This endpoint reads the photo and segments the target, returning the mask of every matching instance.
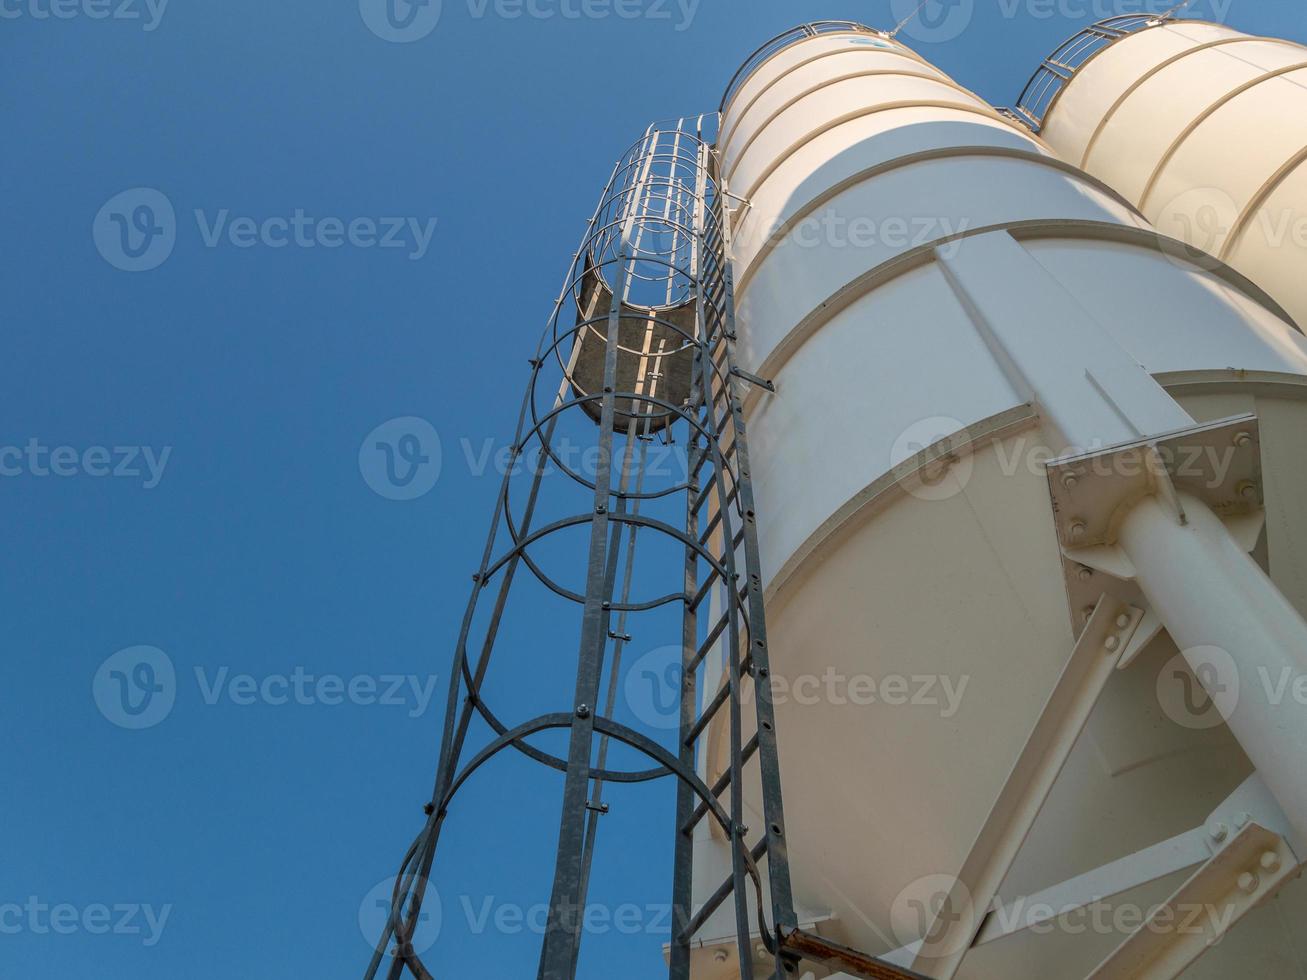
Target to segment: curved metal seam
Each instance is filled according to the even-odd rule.
[[[827,78],[796,95],[770,114],[758,127],[735,156],[737,163],[742,160],[757,140],[777,118],[800,101],[828,87],[842,82],[860,78],[878,76],[896,76],[908,78],[918,78],[931,81],[948,83],[948,79],[937,74],[928,74],[924,72],[883,69],[870,69],[856,72],[851,72]],[[962,89],[954,83],[955,88]],[[741,124],[745,117],[741,116]]]
[[[957,432],[947,436],[880,475],[838,507],[808,535],[783,563],[766,587],[766,602],[772,603],[829,549],[830,545],[840,540],[858,523],[878,514],[889,504],[907,494],[904,485],[929,467],[948,459],[971,455],[979,448],[1038,425],[1040,417],[1030,404],[1016,406],[978,421],[960,431],[969,437],[959,442]]]
[[[1106,127],[1128,98],[1148,81],[1167,68],[1183,60],[1191,55],[1217,47],[1249,40],[1265,40],[1261,38],[1245,37],[1223,38],[1200,44],[1170,57],[1150,69],[1132,83],[1118,98],[1099,122],[1086,146],[1080,162],[1082,168],[1087,166],[1089,157]],[[1074,76],[1066,84],[1065,88],[1074,80]],[[1046,112],[1045,119],[1049,118]]]
[[[906,273],[933,262],[933,250],[942,245],[981,235],[1005,232],[1020,240],[1027,238],[1058,237],[1114,240],[1151,249],[1172,256],[1189,248],[1186,244],[1154,230],[1085,219],[1050,219],[1042,218],[967,229],[922,245],[893,257],[856,277],[821,302],[774,345],[754,373],[775,379],[796,351],[820,329],[842,311],[867,294]],[[1223,262],[1206,271],[1286,321],[1292,328],[1301,330],[1291,316],[1262,289]],[[751,409],[764,394],[756,387],[745,399],[746,411]]]
[[[906,60],[914,62],[935,72],[932,77],[946,77],[943,72],[906,47],[888,48],[869,48],[862,46],[848,46],[818,53],[799,62],[777,75],[762,86],[734,118],[730,126],[723,131],[717,143],[720,147],[725,148],[736,134],[742,121],[747,117],[759,99],[779,83],[802,68],[831,57],[858,54],[884,55],[889,54],[902,57]]]
[[[734,103],[752,78],[782,54],[796,49],[802,45],[815,41],[844,36],[863,37],[870,33],[874,36],[880,36],[874,31],[844,30],[846,31],[833,31],[804,38],[778,49],[759,63],[741,80],[729,99],[718,108],[723,119],[732,112]],[[924,62],[920,55],[908,48],[893,42],[898,46],[893,50],[901,50],[913,57]]]
[[[987,156],[1022,160],[1053,168],[1091,185],[1143,220],[1146,220],[1134,205],[1113,188],[1097,178],[1056,157],[1009,147],[973,145],[938,148],[916,152],[871,166],[837,183],[806,204],[779,227],[754,257],[741,275],[737,291],[743,293],[763,260],[773,252],[796,225],[835,197],[856,185],[913,164],[930,160],[972,156]]]
[[[957,432],[946,437],[875,479],[838,508],[793,551],[766,586],[766,602],[774,603],[827,553],[829,547],[839,542],[858,524],[874,517],[905,493],[904,484],[950,455],[970,455],[983,445],[999,441],[1039,425],[1039,416],[1031,405],[1025,404],[992,415],[960,430],[971,435],[966,441],[956,441]],[[1266,394],[1307,400],[1307,377],[1269,372],[1247,372],[1236,376],[1222,370],[1207,371],[1157,372],[1153,377],[1167,392],[1180,395],[1202,393],[1196,389],[1206,385],[1243,392],[1253,388],[1266,388]]]
[[[1235,222],[1218,256],[1224,262],[1232,255],[1254,217],[1285,180],[1307,161],[1307,147],[1304,147],[1272,175],[1252,197]]]
[[[1290,66],[1285,66],[1252,79],[1226,94],[1197,116],[1173,142],[1154,169],[1141,196],[1139,206],[1143,210],[1163,171],[1190,136],[1219,110],[1239,96],[1263,83],[1296,71],[1307,69],[1307,60]]]
[[[1153,378],[1169,392],[1179,395],[1234,392],[1297,400],[1307,400],[1307,377],[1286,372],[1230,369],[1205,369],[1154,373]]]
[[[911,108],[937,108],[952,109],[977,115],[998,121],[1008,128],[1016,128],[1012,121],[987,105],[972,105],[935,100],[902,100],[870,107],[863,107],[844,114],[824,124],[815,130],[806,134],[775,157],[772,162],[749,187],[742,197],[751,198],[762,184],[774,174],[776,170],[800,149],[817,138],[849,122],[882,112]]]
[[[756,69],[769,57],[804,40],[824,34],[839,33],[881,33],[859,22],[838,20],[804,23],[775,35],[752,51],[729,81],[719,104],[718,115],[724,112],[729,100],[748,80]],[[819,26],[835,27],[836,30],[820,32],[815,29]],[[755,63],[755,59],[769,51],[768,55]]]
[[[1041,131],[1045,128],[1048,120],[1063,94],[1075,78],[1090,64],[1101,55],[1126,39],[1149,30],[1181,23],[1211,26],[1229,29],[1226,25],[1199,19],[1186,19],[1179,21],[1167,18],[1153,25],[1142,27],[1132,32],[1124,34],[1094,52],[1076,67],[1071,77],[1066,79],[1050,101],[1041,118]],[[1070,43],[1073,37],[1063,44]],[[1034,81],[1033,75],[1030,82]]]

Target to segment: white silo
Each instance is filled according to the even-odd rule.
[[[1081,977],[1185,975],[1300,977],[1307,954],[1297,930],[1307,904],[1292,884],[1307,839],[1307,708],[1278,685],[1307,675],[1307,505],[1307,344],[1272,298],[1222,263],[1192,263],[1117,193],[1075,167],[899,42],[865,30],[802,31],[766,45],[727,93],[719,145],[721,182],[734,199],[732,256],[744,369],[776,384],[747,400],[793,884],[801,921],[811,930],[935,977]],[[710,943],[734,930],[722,916],[706,929],[695,977],[738,976],[731,949]],[[696,896],[706,898],[726,867],[726,846],[701,827]],[[1192,725],[1164,694],[1197,677],[1220,714]],[[1142,915],[1168,898],[1221,911],[1183,931]],[[710,780],[723,770],[724,743],[704,761]],[[1107,927],[1064,922],[1108,909]]]
[[[1250,36],[1227,26],[1199,21],[1121,16],[1087,29],[1066,42],[1040,67],[1017,107],[1061,156],[1112,185],[1160,229],[1224,261],[1259,283],[1301,323],[1307,320],[1307,108],[1307,47],[1286,40]]]

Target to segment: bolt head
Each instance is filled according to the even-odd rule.
[[[1077,577],[1079,581],[1085,582],[1092,578],[1093,570],[1085,566],[1081,566],[1077,571]]]
[[[1233,442],[1236,447],[1244,448],[1250,445],[1252,441],[1251,434],[1245,431],[1240,431],[1233,437]]]
[[[1126,628],[1130,623],[1130,615],[1123,613],[1116,618],[1116,626],[1121,629]]]
[[[1071,539],[1078,539],[1084,536],[1087,526],[1083,520],[1073,520],[1069,526],[1069,531]]]
[[[1280,868],[1281,862],[1279,854],[1273,851],[1266,851],[1262,855],[1259,861],[1260,867],[1264,870],[1270,872],[1276,871]]]
[[[1062,475],[1062,485],[1068,490],[1074,489],[1078,483],[1078,477],[1073,473],[1068,472]]]
[[[589,706],[585,704],[581,704],[576,709],[575,713],[577,717],[584,719],[590,717],[590,710]]]
[[[1250,894],[1256,890],[1259,883],[1259,879],[1257,875],[1251,872],[1245,871],[1238,876],[1237,883],[1240,890]]]
[[[1120,645],[1120,638],[1114,635],[1110,635],[1105,639],[1104,644],[1105,648],[1110,652],[1115,651]]]
[[[1222,822],[1216,822],[1209,827],[1209,835],[1215,841],[1220,842],[1225,840],[1228,835],[1228,828],[1226,824]]]

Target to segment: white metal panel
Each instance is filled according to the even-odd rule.
[[[851,305],[823,327],[820,337],[798,348],[775,379],[783,396],[763,400],[750,423],[755,491],[765,533],[759,534],[765,583],[833,512],[877,478],[933,441],[1020,404],[1022,400],[999,370],[937,268],[932,266],[909,273]],[[916,422],[939,417],[940,430],[918,438],[901,438]]]
[[[737,148],[742,146],[774,115],[794,100],[817,88],[845,78],[873,73],[898,73],[906,75],[923,75],[946,80],[942,72],[899,49],[872,48],[864,46],[849,46],[824,58],[803,62],[783,75],[776,76],[772,82],[747,101],[737,102],[722,133],[722,143]]]
[[[723,133],[733,122],[734,118],[745,110],[754,99],[778,78],[806,62],[818,60],[850,50],[893,50],[914,58],[919,57],[905,46],[891,40],[871,36],[862,32],[840,32],[826,34],[786,47],[761,63],[741,84],[726,107]]]
[[[1127,35],[1093,56],[1074,76],[1048,110],[1042,135],[1066,160],[1082,165],[1130,199],[1159,229],[1226,261],[1267,290],[1300,324],[1307,321],[1307,278],[1300,273],[1307,259],[1307,47],[1283,40],[1250,37],[1217,25],[1177,22]]]
[[[1116,341],[1153,374],[1227,367],[1307,375],[1307,337],[1230,285],[1180,259],[1151,250],[1112,243],[1057,238],[1026,241],[1025,249],[1051,273],[1081,308],[1088,309]]]
[[[784,160],[754,194],[740,216],[734,234],[733,250],[738,280],[742,285],[772,233],[837,186],[874,168],[884,168],[921,153],[955,148],[961,156],[967,147],[994,148],[1053,156],[1036,141],[1001,122],[946,108],[905,107],[858,118],[810,140]]]
[[[810,222],[799,227],[761,260],[736,301],[741,324],[741,357],[750,370],[768,363],[775,348],[800,322],[865,273],[913,249],[977,229],[1036,219],[1077,220],[1131,224],[1129,211],[1106,195],[1042,164],[1016,159],[960,157],[924,161],[850,187],[822,206]],[[854,243],[855,227],[871,228],[874,233]],[[971,242],[964,237],[948,247],[965,252]],[[900,321],[900,331],[916,321]]]
[[[1197,23],[1185,25],[1183,32],[1169,27],[1150,29],[1128,38],[1132,42],[1114,44],[1102,50],[1078,70],[1075,80],[1087,83],[1066,86],[1046,118],[1041,135],[1070,161],[1080,164],[1089,142],[1099,125],[1131,86],[1151,70],[1169,59],[1182,56],[1203,45],[1243,37],[1237,30],[1219,25]]]
[[[903,103],[918,104],[940,103],[986,113],[993,112],[972,97],[942,80],[903,75],[855,77],[826,86],[810,93],[782,112],[759,132],[751,145],[736,158],[728,151],[726,175],[732,190],[746,197],[751,196],[768,173],[796,148],[814,136],[844,121]],[[743,144],[745,134],[740,132],[731,143],[732,147]]]

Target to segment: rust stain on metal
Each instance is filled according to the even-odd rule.
[[[782,945],[785,950],[823,965],[839,968],[844,971],[869,980],[929,980],[922,975],[889,963],[822,937],[800,930],[795,930],[783,937]]]

